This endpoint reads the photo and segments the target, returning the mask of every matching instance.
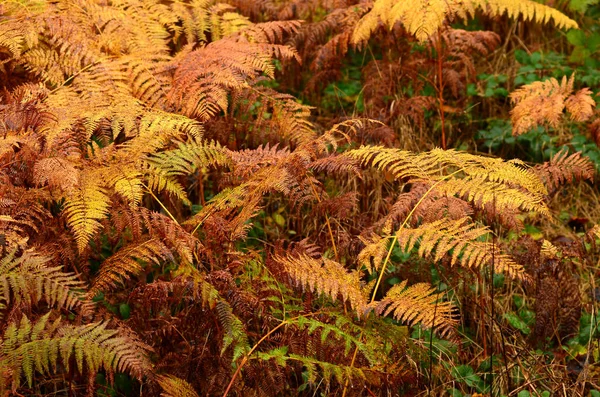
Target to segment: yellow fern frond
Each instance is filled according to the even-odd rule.
[[[557,10],[531,0],[415,0],[411,1],[393,0],[376,0],[371,11],[360,20],[354,31],[352,39],[353,43],[360,43],[368,40],[380,21],[391,30],[397,22],[402,23],[408,32],[416,36],[419,41],[426,41],[443,26],[444,22],[458,17],[464,19],[473,15],[478,8],[485,13],[495,16],[506,13],[511,18],[517,18],[522,17],[526,20],[531,20],[541,23],[548,23],[552,20],[558,27],[567,29],[578,27],[577,23]]]
[[[162,375],[155,378],[163,390],[160,396],[167,397],[199,397],[194,388],[189,383],[184,380],[171,375]]]
[[[30,251],[26,251],[19,257],[15,257],[15,250],[0,260],[0,303],[6,306],[11,303],[11,298],[17,302],[25,302],[31,305],[36,304],[43,299],[51,306],[70,309],[76,307],[80,307],[84,304],[83,295],[80,291],[84,286],[75,274],[62,272],[60,266],[52,267],[47,265],[51,259],[37,255]]]
[[[367,307],[367,301],[361,284],[360,273],[356,271],[349,272],[340,264],[336,262],[325,258],[315,259],[304,254],[296,256],[276,257],[275,260],[282,264],[289,275],[298,285],[321,294],[325,294],[335,300],[341,295],[343,301],[348,301],[357,314],[362,317]]]
[[[392,314],[395,319],[413,325],[419,323],[428,328],[436,328],[442,335],[450,333],[458,324],[458,321],[453,314],[454,306],[449,302],[440,302],[441,294],[436,293],[436,289],[430,285],[425,283],[420,283],[408,286],[406,280],[390,288],[383,299],[370,305],[378,315],[385,315]]]
[[[478,227],[473,225],[468,217],[458,220],[444,219],[424,224],[414,229],[402,228],[396,233],[398,244],[404,252],[411,252],[418,243],[417,254],[422,257],[429,257],[438,262],[447,254],[451,255],[450,261],[451,266],[459,263],[466,268],[479,267],[493,263],[495,270],[507,273],[513,277],[523,277],[524,273],[522,266],[513,261],[509,256],[500,253],[497,247],[491,243],[480,241],[483,237],[487,237],[490,231],[487,227]]]
[[[104,219],[107,215],[110,201],[105,188],[101,187],[103,182],[94,172],[81,175],[79,185],[68,192],[65,203],[64,212],[68,225],[73,229],[77,243],[80,252],[84,251],[89,241],[101,227],[100,220]]]

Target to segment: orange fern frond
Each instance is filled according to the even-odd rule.
[[[440,301],[441,294],[436,293],[436,288],[426,283],[420,283],[408,286],[406,280],[394,286],[388,291],[383,299],[370,305],[378,315],[386,316],[391,313],[395,319],[407,323],[411,325],[419,323],[428,328],[435,328],[440,334],[445,335],[452,332],[458,324],[458,320],[454,314],[454,306],[449,302]]]
[[[595,102],[591,97],[590,89],[583,89],[572,95],[574,80],[574,76],[568,79],[565,75],[560,83],[555,78],[551,78],[545,81],[528,84],[514,91],[510,96],[514,107],[511,111],[511,119],[513,126],[513,135],[520,135],[539,125],[547,124],[556,128],[560,123],[560,119],[565,107],[571,114],[571,118],[576,121],[584,121],[593,115]]]
[[[324,258],[317,259],[310,257],[305,254],[301,254],[296,256],[275,257],[275,260],[283,265],[286,271],[295,282],[303,288],[308,288],[308,290],[327,295],[335,300],[341,295],[343,301],[348,301],[357,314],[362,317],[367,307],[366,293],[361,284],[360,277],[360,273],[356,271],[348,272],[340,263]]]

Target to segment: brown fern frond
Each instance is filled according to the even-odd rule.
[[[579,152],[569,155],[567,149],[558,153],[545,163],[536,165],[532,169],[546,185],[551,193],[555,193],[561,185],[581,180],[589,180],[593,179],[596,173],[595,167],[589,158],[585,157]]]
[[[571,119],[578,122],[581,122],[589,120],[593,114],[595,109],[596,103],[592,97],[593,94],[589,88],[583,88],[567,98],[565,102],[565,108],[570,114]]]
[[[143,269],[141,262],[158,264],[163,260],[172,259],[171,253],[163,243],[156,239],[152,239],[140,243],[132,244],[121,249],[116,253],[104,261],[92,285],[87,292],[87,296],[92,298],[99,292],[111,289],[122,283],[126,280],[139,274]]]
[[[455,307],[449,302],[440,302],[441,294],[436,293],[436,289],[430,285],[425,283],[421,283],[407,286],[407,281],[405,280],[394,286],[388,291],[383,299],[370,305],[378,315],[386,316],[390,313],[397,320],[402,321],[411,325],[419,323],[428,328],[435,328],[440,334],[445,335],[452,332],[459,323],[456,317],[453,313]]]
[[[340,264],[336,262],[325,258],[317,259],[310,257],[304,253],[299,255],[282,257],[275,257],[275,260],[283,265],[286,271],[295,282],[301,287],[321,294],[325,294],[335,300],[341,295],[343,301],[348,301],[357,314],[362,317],[367,307],[367,302],[364,290],[360,280],[360,273],[356,271],[349,272]]]

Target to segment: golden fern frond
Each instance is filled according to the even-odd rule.
[[[105,185],[113,189],[118,194],[124,198],[133,206],[137,206],[142,200],[144,192],[144,186],[142,182],[142,175],[140,171],[127,165],[117,163],[117,164],[103,168],[98,171],[98,174],[102,176]]]
[[[533,20],[540,23],[549,23],[552,19],[557,26],[566,29],[578,27],[577,23],[557,10],[530,0],[417,0],[413,1],[385,0],[375,0],[372,10],[360,20],[354,31],[352,39],[353,43],[360,43],[368,40],[381,20],[390,30],[398,22],[402,23],[407,31],[415,36],[420,41],[425,41],[441,28],[446,20],[451,20],[457,17],[464,19],[474,15],[477,8],[486,13],[496,17],[506,12],[509,17],[514,18],[522,17],[526,20]]]
[[[78,248],[80,252],[84,251],[89,241],[101,227],[100,220],[106,217],[110,203],[110,199],[107,194],[106,189],[101,186],[102,180],[93,172],[81,174],[78,186],[70,190],[67,195],[63,212],[67,220],[67,224],[73,229]]]
[[[172,259],[172,255],[169,249],[158,239],[151,239],[143,242],[131,244],[121,249],[103,262],[99,271],[92,285],[89,289],[86,295],[92,299],[99,292],[109,290],[124,282],[128,279],[140,273],[143,269],[143,263],[153,263],[157,264],[163,260]]]
[[[0,368],[9,368],[12,373],[11,387],[13,391],[19,387],[21,376],[24,375],[31,388],[34,372],[48,373],[62,369],[67,372],[74,361],[79,372],[83,374],[84,369],[93,375],[103,369],[110,374],[125,372],[139,379],[146,373],[150,372],[151,366],[146,356],[148,348],[130,333],[122,333],[116,330],[107,329],[107,323],[95,323],[79,326],[61,325],[60,317],[49,323],[50,312],[32,324],[28,318],[23,316],[19,325],[10,322],[0,342]]]
[[[556,128],[560,123],[560,119],[565,107],[571,114],[571,118],[576,121],[584,121],[593,115],[595,103],[591,96],[592,92],[588,89],[583,89],[572,95],[574,80],[574,75],[568,79],[565,75],[560,83],[554,77],[544,81],[534,82],[519,88],[510,95],[514,107],[511,111],[511,119],[513,126],[513,135],[520,135],[539,125],[546,124]]]
[[[402,228],[396,232],[396,238],[401,249],[405,252],[411,252],[418,243],[417,254],[422,257],[430,257],[436,262],[441,260],[445,255],[450,254],[450,265],[452,266],[458,263],[467,268],[484,266],[492,263],[496,271],[506,272],[513,277],[524,277],[524,271],[522,266],[518,264],[507,255],[501,254],[497,246],[489,242],[479,241],[488,236],[490,231],[488,227],[478,227],[472,224],[469,217],[457,220],[445,219],[423,224],[414,229]]]
[[[565,102],[565,108],[570,114],[571,119],[578,122],[581,122],[589,120],[593,114],[596,104],[592,96],[593,94],[590,89],[586,87],[578,91],[574,94],[568,97]]]
[[[164,175],[172,176],[193,174],[198,169],[211,166],[222,166],[229,165],[231,161],[228,150],[224,149],[219,143],[213,141],[205,143],[198,140],[191,140],[193,141],[179,144],[177,149],[170,150],[154,154],[147,157],[145,161],[164,172]]]
[[[518,161],[506,161],[449,150],[435,149],[431,151],[418,154],[407,151],[376,146],[364,146],[358,149],[346,152],[342,155],[360,160],[363,165],[369,165],[390,173],[398,180],[406,180],[413,182],[436,184],[433,188],[439,194],[450,196],[457,194],[462,198],[484,208],[494,206],[500,209],[535,211],[547,215],[549,211],[544,200],[546,189],[533,172],[528,170]]]
[[[458,168],[467,175],[477,178],[482,178],[489,181],[519,186],[534,194],[546,194],[547,191],[544,185],[534,173],[530,171],[522,161],[518,160],[514,160],[506,161],[500,158],[487,157],[454,150],[443,150],[438,148],[425,153],[423,156],[426,162],[434,162],[442,166]]]
[[[381,301],[375,302],[370,305],[378,315],[386,316],[391,313],[396,320],[402,321],[411,325],[419,323],[428,328],[434,328],[442,335],[450,333],[459,323],[453,314],[454,306],[449,302],[440,302],[441,294],[437,293],[435,288],[428,284],[424,283],[420,283],[408,286],[406,279],[400,283],[392,287]]]
[[[301,254],[296,256],[289,256],[284,257],[278,256],[273,259],[282,264],[289,275],[298,285],[311,291],[315,291],[320,294],[326,294],[334,300],[338,299],[338,295],[341,295],[343,301],[348,301],[359,317],[363,316],[367,307],[367,301],[360,278],[360,272],[356,271],[349,272],[339,263],[325,258],[315,259],[305,254]]]
[[[13,250],[0,260],[0,304],[9,305],[12,298],[16,303],[23,302],[33,305],[44,299],[49,306],[70,309],[76,307],[80,307],[84,304],[83,293],[78,292],[84,288],[84,284],[78,280],[75,274],[62,272],[60,266],[52,267],[47,265],[52,259],[40,256],[33,252],[27,250],[19,257],[14,256],[17,251]]]
[[[167,397],[199,397],[192,385],[184,380],[179,378],[172,375],[161,375],[156,377],[156,379],[163,391],[160,396]]]
[[[550,211],[545,201],[545,197],[541,194],[532,194],[522,189],[514,188],[502,183],[488,181],[483,177],[473,177],[471,178],[442,180],[437,183],[434,189],[440,194],[448,196],[452,196],[457,195],[461,198],[472,203],[476,206],[485,210],[494,211],[500,214],[504,211],[534,211],[545,216],[550,216]]]
[[[536,165],[532,169],[546,185],[551,192],[555,192],[561,185],[581,180],[589,180],[593,179],[596,173],[594,165],[590,159],[584,156],[579,152],[569,155],[567,150],[563,150],[552,157],[549,161]]]

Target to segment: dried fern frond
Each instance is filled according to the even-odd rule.
[[[584,156],[579,152],[569,155],[568,150],[563,150],[554,155],[549,161],[536,165],[532,169],[546,185],[549,191],[553,193],[562,185],[576,181],[593,179],[596,173],[595,167],[590,159]]]
[[[312,258],[304,254],[301,254],[296,256],[276,257],[275,260],[283,265],[286,271],[297,284],[311,291],[315,291],[320,294],[325,294],[335,300],[341,295],[343,301],[348,301],[359,317],[362,317],[367,307],[367,302],[366,295],[360,280],[360,273],[356,271],[349,272],[340,264],[336,262],[325,258],[317,259]]]
[[[62,325],[59,316],[53,323],[49,322],[50,312],[32,324],[28,318],[23,316],[19,324],[9,323],[0,342],[2,349],[0,353],[0,368],[9,368],[13,373],[8,385],[0,382],[0,386],[9,386],[15,391],[19,386],[23,374],[31,388],[35,371],[45,374],[63,369],[67,372],[74,361],[79,373],[84,373],[84,369],[94,374],[103,369],[109,373],[126,372],[139,379],[150,371],[151,367],[146,355],[149,348],[130,334],[108,329],[106,323],[95,323],[79,326]],[[0,390],[3,394],[7,390]]]
[[[160,396],[167,397],[199,397],[194,388],[189,383],[184,380],[179,378],[172,375],[161,375],[156,377],[157,381],[163,390]]]
[[[396,320],[405,322],[411,325],[419,323],[428,328],[435,328],[440,334],[444,335],[452,332],[459,322],[453,314],[454,306],[449,302],[440,302],[440,294],[436,293],[436,289],[430,285],[425,283],[420,283],[408,286],[406,279],[400,283],[394,286],[388,291],[383,299],[370,305],[378,315],[386,316],[391,313]]]
[[[588,89],[583,89],[572,95],[574,80],[574,75],[568,79],[565,75],[560,83],[554,77],[541,82],[536,82],[523,86],[511,93],[510,97],[514,107],[511,111],[511,119],[513,126],[513,135],[520,135],[539,125],[547,124],[556,128],[560,123],[560,119],[565,107],[571,114],[571,118],[576,121],[586,121],[592,116],[595,103],[591,96],[592,92]]]
[[[160,240],[154,239],[130,245],[123,248],[103,262],[101,267],[92,285],[87,292],[87,296],[93,298],[99,291],[106,291],[122,283],[127,279],[140,273],[143,268],[139,261],[150,263],[158,263],[163,260],[171,258],[171,253]]]
[[[457,220],[445,219],[423,224],[414,229],[404,228],[399,229],[396,235],[400,248],[405,252],[410,252],[418,245],[417,254],[422,257],[431,257],[435,262],[439,261],[447,254],[451,255],[450,260],[450,266],[459,263],[466,268],[477,267],[493,264],[496,271],[505,272],[516,278],[524,277],[524,269],[508,256],[500,253],[497,246],[489,242],[479,241],[489,235],[489,229],[485,227],[478,227],[470,223],[469,217]]]
[[[452,20],[457,17],[463,19],[473,16],[477,9],[481,9],[485,13],[495,17],[507,13],[510,18],[517,18],[522,17],[526,20],[531,20],[541,23],[547,23],[552,20],[559,27],[567,29],[578,27],[577,23],[557,10],[531,0],[418,0],[414,1],[382,0],[375,0],[372,10],[360,20],[353,33],[352,42],[357,43],[367,41],[381,20],[390,30],[398,22],[402,23],[409,33],[415,35],[419,41],[425,41],[441,28],[446,20]]]

